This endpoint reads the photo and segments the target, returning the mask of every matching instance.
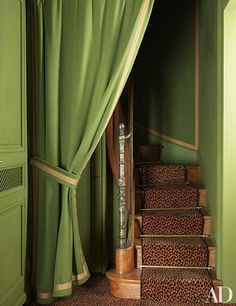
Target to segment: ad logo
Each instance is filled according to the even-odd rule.
[[[233,296],[233,292],[232,292],[231,288],[224,286],[220,286],[219,289],[219,295],[217,298],[217,294],[215,292],[213,286],[211,289],[208,298],[207,303],[210,303],[213,298],[214,303],[228,303],[232,300]],[[224,296],[228,296],[228,299],[224,301],[223,298],[223,289],[225,294]]]

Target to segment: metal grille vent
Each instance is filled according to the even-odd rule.
[[[18,168],[1,169],[0,172],[0,192],[2,192],[19,186],[23,185],[23,172],[22,167],[16,167]]]

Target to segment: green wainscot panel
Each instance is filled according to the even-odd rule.
[[[1,243],[0,256],[0,269],[1,273],[0,284],[0,305],[6,306],[14,304],[7,304],[15,302],[14,306],[15,305],[20,304],[21,300],[25,298],[24,291],[24,264],[23,260],[24,254],[22,247],[25,243],[24,242],[25,237],[24,236],[24,202],[19,203],[12,203],[8,209],[4,210],[0,213],[0,239]]]
[[[17,306],[23,305],[26,300],[26,284],[25,280],[26,260],[27,196],[27,184],[28,180],[27,171],[27,159],[26,96],[25,45],[25,0],[0,0],[0,40],[1,44],[0,49],[0,245],[0,306]]]
[[[22,83],[22,38],[22,9],[23,3],[18,0],[0,0],[0,40],[1,44],[0,51],[0,132],[0,150],[8,147],[16,148],[22,146]]]

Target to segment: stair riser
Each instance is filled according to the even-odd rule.
[[[141,234],[145,234],[142,231],[142,226],[143,228],[142,221],[142,217],[140,216],[138,217],[136,217],[135,220],[134,225],[135,239],[139,238]],[[206,236],[210,236],[211,232],[211,217],[209,216],[203,216],[203,233],[200,233]]]
[[[135,208],[137,213],[145,206],[144,203],[144,191],[139,190],[141,191],[136,191],[135,196]],[[197,200],[197,202],[199,207],[204,208],[205,204],[206,194],[206,190],[204,189],[199,189],[197,195],[196,194]],[[186,198],[185,201],[184,199],[185,205],[179,201],[173,201],[175,202],[179,205],[176,205],[180,208],[187,207],[195,207],[196,205],[194,202],[191,206],[191,203],[186,202]],[[159,203],[155,203],[153,204],[148,206],[152,208],[169,208],[175,206],[170,204],[172,203],[167,203],[166,207],[161,206]],[[153,199],[152,202],[154,202]]]
[[[186,181],[192,184],[194,184],[198,185],[200,182],[200,170],[199,166],[187,166],[185,167],[186,171]],[[136,167],[135,170],[135,186],[137,187],[141,184],[142,180],[142,176],[141,167]]]
[[[179,246],[163,246],[152,244],[143,244],[143,264],[153,266],[173,266],[196,267],[207,267],[208,261],[208,251],[206,246],[204,247],[193,246],[189,247]]]
[[[186,178],[187,182],[191,183],[192,184],[196,184],[196,185],[200,184],[200,167],[198,166],[186,166]]]
[[[183,166],[179,165],[170,165],[168,166],[164,165],[160,165],[158,166],[154,166],[144,167],[142,170],[142,184],[146,185],[165,184],[184,184],[186,180],[185,169]]]
[[[161,189],[147,188],[144,193],[144,208],[149,208],[151,209],[156,208],[175,208],[192,207],[196,207],[198,206],[199,198],[199,192],[197,189],[193,188],[182,188],[178,187],[180,188],[166,189]]]
[[[203,216],[204,220],[203,235],[208,236],[210,236],[211,232],[211,217],[209,216]]]
[[[203,207],[202,208],[205,206],[206,200],[206,190],[204,189],[199,189],[199,207]]]
[[[204,218],[199,215],[178,216],[154,215],[144,215],[142,222],[143,228],[142,226],[142,231],[144,235],[202,235],[204,231]]]
[[[215,267],[215,260],[216,248],[214,247],[208,247],[208,260],[205,265],[214,269]],[[137,246],[135,252],[135,267],[139,269],[142,264],[148,265],[148,263],[145,262],[144,264],[142,261],[142,246]],[[161,262],[163,263],[157,262],[156,263],[157,266],[162,265],[179,266],[177,265],[176,265],[176,261],[171,261],[171,259],[166,253],[166,261],[168,262]],[[158,258],[158,249],[156,249],[154,258]],[[199,261],[198,259],[198,263],[192,263],[192,266],[199,266]],[[181,264],[181,266],[188,266],[190,265],[186,261],[186,264]],[[203,262],[203,259],[200,261]],[[152,262],[152,264],[150,263],[152,266],[153,264]]]
[[[180,284],[176,285],[172,279],[168,282],[161,282],[156,278],[149,280],[144,280],[142,284],[142,294],[141,292],[143,306],[146,302],[150,303],[151,302],[159,304],[164,303],[169,303],[169,305],[186,305],[198,305],[202,303],[206,303],[208,299],[209,294],[212,287],[211,282],[194,282],[192,285],[188,282],[183,282]]]

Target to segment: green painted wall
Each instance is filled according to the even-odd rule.
[[[148,26],[142,45],[135,63],[134,71],[135,97],[134,118],[136,122],[142,123],[143,125],[168,136],[194,145],[194,69],[195,47],[195,0],[188,0],[172,1],[171,6],[168,0],[160,0],[155,3],[150,22]]]
[[[221,246],[221,202],[220,187],[220,173],[221,169],[220,160],[222,155],[220,143],[221,141],[221,119],[219,115],[221,107],[221,102],[219,98],[218,87],[218,71],[220,68],[218,59],[219,55],[218,41],[219,35],[217,27],[218,19],[218,1],[214,0],[202,0],[200,3],[200,84],[199,127],[199,163],[201,167],[202,177],[202,181],[207,190],[207,208],[212,217],[213,229],[213,234],[217,243],[218,254],[217,259],[217,272],[221,275],[221,265],[220,260],[221,256],[220,252]]]
[[[143,130],[136,127],[134,129],[134,139],[136,143],[147,144],[161,144],[164,148],[162,149],[161,156],[161,160],[166,163],[182,163],[189,164],[194,165],[192,164],[197,164],[197,151],[180,146],[161,139],[155,136],[150,134]]]
[[[236,127],[236,122],[235,118],[236,110],[236,88],[235,84],[236,60],[236,1],[231,0],[226,8],[224,15],[224,88],[223,105],[224,109],[223,126],[223,177],[222,218],[223,216],[222,225],[222,275],[225,285],[231,287],[235,296],[233,302],[236,302],[236,268],[235,263],[236,253],[235,232],[232,230],[235,226],[236,209],[235,202],[235,193],[236,161],[235,157],[236,153],[236,139],[235,135]]]
[[[236,254],[236,247],[234,241],[234,222],[236,210],[234,203],[234,192],[235,188],[234,184],[235,164],[233,157],[235,154],[236,145],[233,134],[236,127],[234,118],[235,110],[233,103],[235,103],[235,76],[231,82],[225,79],[229,87],[230,98],[224,105],[223,94],[223,81],[224,67],[223,58],[224,20],[223,16],[224,10],[227,0],[200,0],[200,121],[199,150],[199,163],[201,167],[202,175],[202,181],[207,190],[207,208],[212,218],[212,234],[215,239],[217,248],[217,276],[223,280],[224,285],[232,288],[235,296],[231,302],[236,302],[236,271],[234,263]],[[226,56],[229,69],[229,76],[235,74],[235,70],[234,62]],[[230,34],[236,35],[235,29],[230,29]],[[231,43],[236,40],[231,38]],[[236,53],[236,48],[232,50]]]

